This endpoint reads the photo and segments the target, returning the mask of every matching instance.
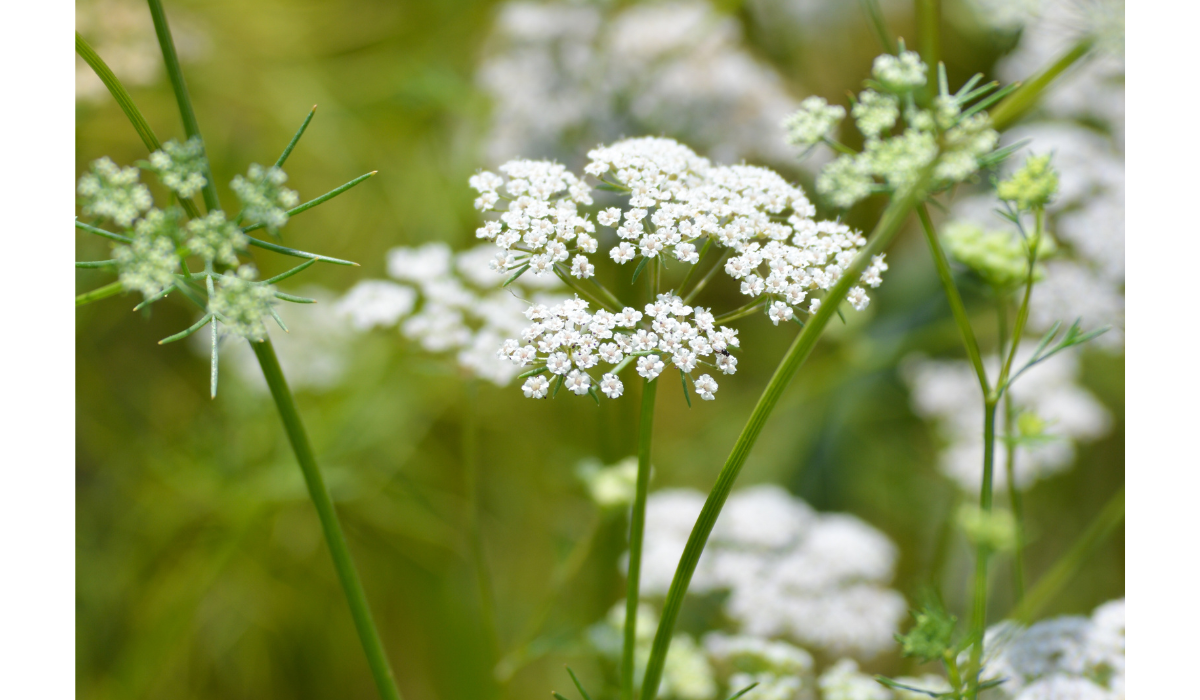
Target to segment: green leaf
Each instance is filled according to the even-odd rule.
[[[275,164],[275,168],[281,168],[304,133],[312,120],[317,106],[314,105],[295,134],[285,148],[283,152]]]
[[[759,685],[759,682],[755,682],[738,691],[727,700],[737,700],[750,691]]]
[[[518,379],[522,379],[542,374],[548,371],[546,366],[542,366],[528,371],[518,375]]]
[[[76,219],[75,224],[76,228],[108,239],[127,244],[132,243],[132,239],[128,237],[101,229],[81,222]]]
[[[274,291],[274,296],[282,300],[295,303],[308,304],[312,304],[316,303],[316,299],[307,298],[293,295],[278,291]]]
[[[636,283],[639,276],[648,263],[650,258],[642,256],[642,259],[636,267],[631,280],[631,284]]]
[[[304,212],[325,202],[345,192],[364,181],[375,175],[379,171],[373,171],[360,176],[337,188],[310,201],[303,203],[292,209],[286,212],[289,218]],[[243,232],[248,232],[263,228],[264,224],[258,223],[242,228]]]
[[[515,271],[502,283],[501,287],[507,287],[518,279],[523,273],[529,269],[530,264],[526,263]]]
[[[115,267],[118,263],[118,261],[114,259],[109,260],[93,261],[75,261],[75,268],[80,269],[90,269],[110,267]]]
[[[157,151],[162,147],[160,142],[123,85],[107,65],[77,31],[76,36],[76,52],[87,63],[106,86],[141,138],[149,151]]]
[[[592,700],[590,696],[583,687],[573,670],[568,666],[566,669],[575,685],[585,700]]]
[[[691,408],[690,394],[689,393],[687,383],[687,377],[681,368],[680,373],[683,392],[686,401],[689,408]]]
[[[317,258],[310,258],[305,262],[281,274],[264,281],[264,284],[273,284],[297,274],[302,271],[313,265],[317,262]]]
[[[75,301],[75,306],[78,307],[121,293],[125,291],[122,283],[118,280],[104,286],[83,294],[76,296]]]
[[[338,265],[351,266],[359,266],[358,263],[303,251],[286,247],[248,236],[248,241],[249,245],[261,248],[285,255],[301,258],[307,258]]]
[[[185,330],[170,336],[159,341],[159,345],[171,343],[185,338],[199,330],[210,321],[213,317],[212,313],[207,313],[194,324]]]
[[[165,288],[157,294],[144,300],[134,307],[132,311],[137,312],[155,302],[165,298],[174,287],[172,285]]]

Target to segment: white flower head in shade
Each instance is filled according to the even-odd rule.
[[[140,182],[137,168],[131,167],[121,168],[106,156],[92,163],[92,171],[80,177],[77,190],[82,202],[82,210],[85,215],[107,219],[122,227],[128,227],[154,204],[149,189]]]
[[[539,290],[551,290],[562,283],[555,277],[539,280],[533,277],[522,278],[507,289],[498,288],[504,277],[488,265],[495,249],[488,243],[455,255],[445,243],[432,243],[417,247],[393,248],[387,255],[388,274],[396,281],[366,280],[359,283],[336,303],[338,314],[350,319],[357,330],[365,331],[378,326],[399,326],[401,334],[430,353],[452,353],[459,367],[468,375],[485,379],[499,386],[508,385],[520,371],[509,359],[497,357],[496,350],[509,338],[519,333],[527,322],[522,312],[529,306],[523,299],[534,299],[537,303],[556,302],[562,298]],[[546,380],[535,377],[521,387],[527,396],[538,398],[546,395]]]
[[[1092,617],[1066,616],[1040,621],[1025,629],[1006,622],[990,628],[985,635],[984,678],[1005,678],[1004,682],[993,692],[995,697],[1019,700],[1046,700],[1062,698],[1113,700],[1124,697],[1125,676],[1124,599],[1107,602],[1095,610]]]
[[[289,217],[287,211],[299,205],[299,195],[293,190],[286,188],[287,174],[280,168],[273,166],[266,168],[257,164],[251,164],[245,176],[239,175],[234,178],[230,186],[243,205],[243,220],[249,224],[261,224],[270,232],[274,234],[287,223]]]
[[[1037,481],[1067,470],[1075,460],[1075,444],[1096,440],[1107,433],[1111,425],[1111,418],[1106,408],[1085,389],[1076,384],[1079,371],[1077,356],[1068,350],[1042,362],[1020,376],[1009,390],[1018,414],[1014,473],[1018,489],[1028,489]],[[968,493],[977,492],[982,479],[983,443],[978,426],[983,422],[983,410],[978,381],[968,362],[930,360],[913,357],[902,363],[902,375],[910,387],[913,410],[921,417],[934,423],[944,445],[939,458],[941,470]],[[997,421],[996,459],[998,464],[1004,464],[1008,444],[1001,421]],[[1018,349],[1016,366],[1020,367],[1034,350],[1033,343],[1026,342]],[[990,377],[998,376],[999,358],[991,357],[984,362]],[[998,468],[993,475],[996,488],[1006,488],[1007,472]]]
[[[741,633],[758,637],[782,637],[828,653],[869,659],[894,645],[894,636],[907,608],[903,596],[888,588],[898,551],[885,536],[851,515],[814,513],[804,502],[776,486],[764,485],[739,490],[730,496],[695,572],[690,590],[698,594],[726,590],[725,614],[737,623]],[[682,488],[656,492],[648,499],[641,585],[643,597],[665,596],[694,522],[705,500],[701,493]]]
[[[167,187],[185,199],[191,198],[207,184],[206,173],[208,166],[204,154],[203,144],[199,137],[192,137],[182,144],[172,139],[163,144],[161,148],[150,155],[148,163],[151,169]]]

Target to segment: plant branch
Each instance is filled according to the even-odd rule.
[[[97,301],[119,294],[125,291],[122,283],[118,280],[96,289],[76,296],[75,301],[75,306],[79,307]]]
[[[643,382],[638,449],[638,465],[635,498],[631,508],[629,539],[629,556],[623,641],[620,674],[622,700],[633,700],[633,694],[637,615],[640,592],[640,576],[647,498],[651,467],[650,460],[655,400],[658,385],[656,380]]]
[[[1091,39],[1084,39],[1067,51],[1053,63],[1036,76],[1021,85],[996,106],[991,112],[993,128],[1001,132],[1017,120],[1033,107],[1051,82],[1077,62],[1087,56],[1094,44]]]

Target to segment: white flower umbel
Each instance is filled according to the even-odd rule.
[[[703,365],[716,366],[716,356],[738,346],[737,330],[722,326],[716,326],[708,309],[684,305],[679,297],[662,293],[654,303],[645,306],[645,314],[628,306],[617,313],[600,310],[590,313],[588,302],[577,297],[549,306],[535,303],[524,314],[532,323],[501,347],[498,354],[518,368],[532,368],[555,385],[555,393],[561,384],[578,395],[595,394],[594,383],[608,398],[616,398],[623,393],[623,386],[615,371],[603,373],[602,366],[618,367],[636,361],[637,373],[649,381],[655,379],[671,364],[689,378]],[[695,390],[703,399],[712,400],[718,384],[707,374],[700,374],[693,382]],[[544,398],[546,393],[526,391],[531,398]]]
[[[1063,352],[1030,368],[1009,390],[1017,414],[1018,434],[1010,437],[1016,443],[1015,476],[1017,489],[1028,489],[1037,481],[1069,469],[1075,458],[1075,443],[1094,441],[1107,433],[1111,425],[1111,418],[1106,408],[1084,388],[1077,385],[1078,359],[1070,352]],[[910,387],[913,409],[921,417],[934,422],[944,445],[939,458],[942,471],[968,493],[978,493],[982,477],[983,440],[978,429],[984,417],[977,376],[967,361],[944,361],[910,358],[902,366],[902,375]],[[997,421],[996,464],[1005,464],[1009,440],[1005,437],[1002,421]],[[1016,366],[1020,367],[1034,350],[1033,343],[1026,342],[1018,349]],[[993,476],[996,489],[1006,488],[1007,483],[1006,469],[996,469]],[[998,373],[999,359],[985,358],[985,367],[993,378]]]
[[[148,161],[149,169],[155,172],[163,184],[183,198],[191,198],[204,187],[207,182],[205,175],[208,166],[204,154],[203,145],[199,137],[193,137],[181,144],[173,139],[163,144],[161,149],[151,154]]]
[[[82,201],[82,210],[85,215],[110,220],[122,227],[128,227],[144,212],[154,204],[149,189],[139,181],[139,171],[133,167],[120,168],[107,156],[92,163],[92,171],[79,178],[77,191]]]
[[[289,221],[287,211],[299,204],[299,198],[296,192],[283,186],[288,177],[284,171],[276,167],[265,168],[257,164],[251,164],[246,176],[236,175],[230,185],[243,205],[242,218],[247,224],[261,224],[273,235]]]
[[[906,608],[903,596],[887,587],[893,573],[898,551],[885,536],[851,515],[818,513],[777,486],[764,485],[733,492],[714,528],[712,538],[700,560],[689,590],[699,594],[728,590],[724,613],[738,624],[740,633],[766,638],[783,637],[824,652],[868,659],[891,647]],[[656,492],[648,500],[641,580],[642,596],[655,597],[665,595],[704,498],[699,492],[681,489]]]
[[[345,296],[338,300],[335,307],[338,313],[348,317],[356,330],[365,331],[378,326],[390,326],[395,324],[413,310],[417,301],[417,292],[409,287],[383,280],[363,280],[356,284]]]

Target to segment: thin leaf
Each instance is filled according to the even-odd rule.
[[[529,269],[531,263],[526,263],[515,271],[502,283],[501,287],[507,287],[518,279],[523,273]]]
[[[641,260],[635,269],[631,280],[631,284],[636,283],[639,276],[648,263],[650,258],[643,256]]]
[[[874,680],[888,688],[904,690],[930,696],[937,699],[941,694],[940,692],[927,690],[903,684],[881,675],[875,675]]]
[[[955,97],[961,101],[964,94],[969,92],[979,81],[983,79],[984,75],[983,73],[976,73],[963,85],[955,95]]]
[[[539,375],[544,373],[548,371],[547,367],[543,366],[528,371],[518,375],[518,379],[522,379],[531,377]]]
[[[275,165],[276,168],[281,168],[304,133],[313,118],[317,106],[314,105],[291,140],[287,145]]]
[[[210,399],[215,399],[217,395],[218,381],[218,346],[219,336],[217,323],[214,319],[211,331],[211,354],[210,377]]]
[[[754,682],[739,691],[729,698],[728,700],[737,700],[750,691],[759,685],[759,682]]]
[[[313,259],[338,265],[353,266],[360,266],[354,262],[298,250],[275,244],[252,237],[248,237],[248,243],[250,245],[274,252],[300,258]]]
[[[585,700],[592,700],[590,696],[586,691],[571,668],[567,665],[566,669],[575,685]]]
[[[955,99],[961,105],[965,105],[969,104],[974,100],[998,88],[999,82],[993,81],[983,85],[976,89]]]
[[[836,308],[836,312],[838,316],[841,320],[844,326],[847,324],[846,319],[840,307]]]
[[[305,262],[281,274],[264,281],[264,284],[272,284],[290,277],[314,265],[318,261],[314,258],[310,258]]]
[[[687,381],[687,377],[681,368],[680,371],[681,381],[683,389],[683,393],[686,401],[689,408],[691,407],[690,395],[688,390]]]
[[[189,336],[205,326],[214,316],[210,313],[206,313],[201,319],[187,329],[163,339],[159,341],[159,345],[166,344],[180,340]]]
[[[201,309],[206,309],[207,304],[199,295],[196,290],[192,289],[188,284],[187,281],[180,276],[177,276],[174,282],[175,287],[182,295]]]
[[[968,117],[996,103],[1013,92],[1019,87],[1019,83],[1013,83],[1000,89],[983,99],[977,102],[963,112],[960,116],[960,120]]]
[[[153,303],[166,297],[173,288],[173,285],[166,287],[157,294],[144,300],[134,307],[132,311],[137,312]]]
[[[1009,158],[1012,154],[1025,147],[1031,141],[1028,139],[1024,139],[1005,147],[1000,148],[980,158],[979,162],[982,168],[989,168]]]
[[[897,53],[897,50],[891,39],[886,27],[884,17],[879,5],[878,0],[860,0],[860,4],[866,13],[869,21],[884,51],[888,53]]]
[[[78,269],[91,269],[117,266],[118,261],[114,259],[109,260],[93,261],[76,261],[74,266]]]
[[[595,385],[590,385],[588,390],[588,394],[593,398],[597,406],[601,405],[598,396],[598,394],[596,390]]]
[[[75,306],[78,307],[121,293],[125,291],[122,283],[118,280],[97,289],[76,296],[75,301]]]
[[[274,291],[274,296],[282,300],[295,303],[308,304],[313,304],[317,303],[315,299],[307,298],[293,295],[278,291]]]
[[[314,199],[304,203],[286,212],[289,218],[304,212],[325,202],[345,192],[364,181],[375,175],[379,171],[372,171],[354,179],[343,185],[329,192]],[[247,227],[243,228],[243,232],[249,232],[262,228],[266,225],[262,223],[258,223]]]
[[[939,89],[939,95],[944,96],[949,96],[948,79],[944,62],[940,61],[939,60],[937,68]]]
[[[559,693],[555,691],[551,691],[552,696],[558,700],[569,700],[569,699]]]
[[[271,315],[280,327],[286,334],[290,332],[283,320],[280,316],[275,308],[271,306],[270,311]]]
[[[558,392],[562,387],[565,384],[564,375],[556,375],[557,382],[551,396],[552,399],[556,397]]]
[[[133,242],[131,238],[104,230],[81,222],[75,219],[75,228],[119,242],[128,244]]]

